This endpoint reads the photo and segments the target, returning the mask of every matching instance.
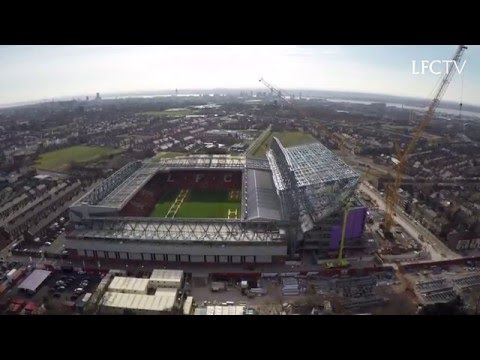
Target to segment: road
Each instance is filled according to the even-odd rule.
[[[414,222],[414,219],[409,216],[398,209],[394,218],[397,223],[404,228],[407,233],[424,245],[426,249],[430,252],[433,261],[461,258],[461,255],[458,254],[449,249],[444,243],[429,231],[419,224]],[[360,184],[360,190],[368,195],[372,198],[377,201],[378,205],[381,210],[385,210],[385,201],[378,191],[364,183]],[[419,234],[423,235],[424,239],[423,241],[419,239]]]

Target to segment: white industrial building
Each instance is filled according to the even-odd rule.
[[[197,308],[195,311],[195,315],[244,315],[245,311],[245,306],[225,305],[212,305],[205,307],[201,308]]]
[[[117,311],[121,313],[126,310],[130,310],[137,314],[159,314],[169,312],[173,309],[176,299],[176,291],[169,291],[167,292],[163,291],[157,295],[131,294],[112,292],[106,292],[101,303],[102,307],[109,308],[110,311]]]
[[[108,292],[113,292],[131,294],[147,294],[148,291],[149,279],[127,277],[115,276],[108,287]]]
[[[157,288],[155,292],[155,296],[174,296],[174,298],[177,294],[177,289],[173,288]]]
[[[183,270],[173,270],[159,269],[155,269],[152,273],[149,280],[150,282],[149,287],[160,288],[174,288],[178,289],[181,287],[183,276]]]
[[[192,296],[188,296],[185,301],[183,307],[183,314],[186,315],[190,315],[192,311],[193,305],[193,298]]]
[[[111,281],[105,293],[102,298],[101,305],[103,309],[107,308],[112,312],[129,310],[137,314],[157,314],[169,312],[173,309],[177,298],[178,289],[182,285],[183,271],[179,270],[153,270],[151,278],[137,278],[121,276],[115,276]],[[152,295],[152,290],[156,291]]]

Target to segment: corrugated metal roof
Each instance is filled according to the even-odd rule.
[[[168,311],[172,309],[175,303],[176,297],[172,292],[161,295],[126,294],[124,293],[106,292],[103,298],[102,306],[117,308],[134,310],[157,311],[157,312],[164,311]]]
[[[169,282],[176,282],[180,283],[183,277],[183,270],[178,270],[158,269],[154,269],[150,277],[150,280],[154,281]]]
[[[146,292],[149,283],[149,279],[136,278],[116,276],[113,279],[108,288],[109,291],[125,291],[142,293]]]
[[[205,315],[243,315],[244,313],[245,307],[243,306],[236,306],[230,305],[224,306],[217,305],[215,306],[207,306]]]
[[[184,304],[183,309],[183,313],[184,315],[188,315],[192,312],[191,311],[193,304],[193,298],[192,296],[188,296],[185,301]]]
[[[248,169],[247,172],[247,209],[247,220],[254,219],[281,220],[280,202],[274,186],[271,172],[267,171]]]
[[[18,287],[19,289],[23,289],[32,291],[36,291],[36,290],[51,273],[51,271],[37,269],[32,272]]]
[[[172,296],[176,297],[177,293],[177,289],[175,288],[157,288],[155,294],[155,296]]]

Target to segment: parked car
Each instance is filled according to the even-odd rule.
[[[79,295],[83,293],[84,291],[84,289],[82,288],[76,288],[74,291],[75,294]]]
[[[52,244],[52,243],[47,241],[47,242],[44,243],[45,246],[51,246]]]
[[[80,284],[81,287],[85,287],[88,286],[89,283],[88,280],[83,280]]]
[[[62,292],[66,290],[66,287],[64,286],[58,286],[56,290],[60,292]]]

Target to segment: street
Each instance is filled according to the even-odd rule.
[[[458,254],[449,249],[444,243],[429,231],[419,224],[414,223],[414,219],[404,213],[399,209],[397,209],[394,218],[397,223],[404,228],[407,233],[415,239],[416,239],[424,245],[426,249],[430,251],[431,255],[433,261],[443,260],[461,258],[461,255]],[[386,206],[384,198],[378,193],[378,191],[370,187],[363,182],[359,187],[361,191],[365,193],[375,200],[376,200],[380,209],[385,210]],[[419,239],[419,235],[423,235],[423,241]]]

